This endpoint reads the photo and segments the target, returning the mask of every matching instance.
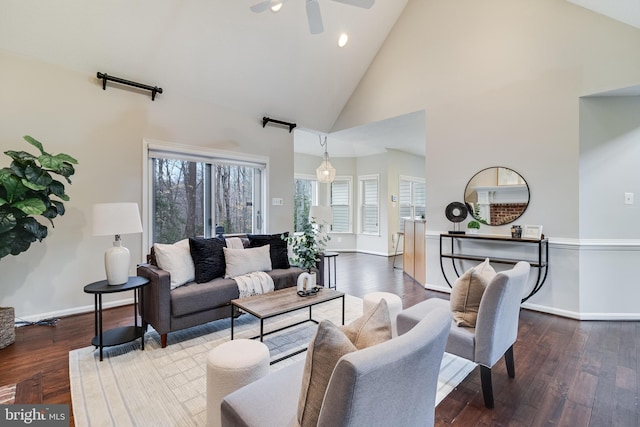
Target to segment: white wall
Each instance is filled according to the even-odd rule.
[[[580,309],[598,318],[607,317],[613,313],[618,317],[628,317],[629,313],[638,313],[637,282],[629,279],[636,275],[635,269],[640,259],[640,199],[640,149],[640,96],[627,97],[590,97],[580,99],[580,240],[584,242],[580,262]],[[627,191],[634,194],[634,205],[624,204],[624,195]]]
[[[438,233],[450,228],[443,211],[449,202],[462,199],[467,180],[482,168],[499,165],[515,169],[527,180],[531,193],[531,203],[519,224],[543,224],[545,233],[552,240],[550,273],[544,288],[530,300],[529,306],[574,316],[601,311],[599,307],[580,307],[583,282],[579,223],[582,227],[579,195],[580,133],[579,98],[583,95],[640,84],[640,56],[629,53],[640,51],[640,30],[620,23],[563,1],[547,0],[520,2],[493,0],[489,2],[433,0],[429,1],[411,0],[337,121],[335,131],[422,109],[426,110],[426,182],[428,227],[431,236],[427,243],[427,282],[435,288],[446,286],[439,265]],[[490,232],[507,234],[509,226],[493,227]],[[633,300],[640,299],[640,290],[633,290]],[[606,235],[606,228],[594,225]],[[629,311],[640,315],[640,308]]]
[[[79,161],[72,185],[66,187],[71,200],[65,204],[67,213],[55,220],[55,228],[50,228],[48,237],[41,243],[35,242],[27,252],[0,260],[0,306],[15,306],[16,317],[37,318],[53,313],[60,315],[93,308],[93,298],[82,291],[85,284],[104,279],[103,252],[113,242],[111,237],[91,237],[91,211],[93,203],[130,201],[142,204],[142,138],[269,156],[269,197],[283,197],[284,206],[268,207],[268,231],[278,232],[292,227],[293,221],[293,151],[292,134],[275,127],[262,128],[260,117],[250,117],[212,105],[185,98],[168,88],[152,102],[148,94],[108,86],[105,92],[96,77],[0,51],[0,116],[4,119],[0,131],[0,150],[30,150],[31,146],[21,139],[26,133],[43,142],[46,150],[53,153],[67,152]],[[122,240],[132,253],[132,275],[136,263],[143,261],[142,235],[125,235]],[[8,166],[10,158],[0,155],[0,167]],[[112,297],[109,301],[132,297],[124,294]]]
[[[338,176],[351,176],[353,180],[352,213],[353,233],[330,233],[331,238],[326,249],[342,251],[357,251],[387,256],[392,255],[395,249],[393,245],[392,238],[399,228],[399,204],[391,202],[391,194],[398,195],[400,175],[424,178],[424,158],[395,150],[389,150],[385,153],[361,157],[345,158],[330,158],[332,165],[336,168]],[[379,179],[380,235],[366,235],[358,233],[358,177],[364,175],[377,175]],[[295,153],[295,173],[311,175],[315,173],[315,169],[320,163],[321,157]],[[328,185],[320,184],[320,200],[328,200]]]

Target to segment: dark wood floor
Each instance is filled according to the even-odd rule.
[[[493,370],[496,407],[492,411],[484,408],[480,388],[479,369],[474,370],[436,409],[436,425],[479,426],[622,426],[626,427],[639,426],[640,342],[640,322],[582,322],[525,310],[521,310],[519,338],[515,346],[516,379],[508,379],[504,363],[498,363]],[[94,333],[93,313],[62,318],[56,327],[32,326],[18,328],[14,344],[0,351],[0,385],[18,383],[16,403],[71,403],[68,367],[68,351],[88,345]],[[403,274],[401,270],[392,268],[392,259],[372,255],[343,253],[338,256],[338,289],[359,297],[371,291],[388,291],[402,296],[405,308],[431,297],[448,298],[448,294],[427,291]],[[121,307],[105,311],[105,329],[132,323],[132,307]]]

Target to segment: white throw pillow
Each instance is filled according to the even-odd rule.
[[[225,275],[226,278],[231,278],[245,274],[258,271],[271,271],[272,269],[270,254],[270,245],[266,245],[260,247],[240,249],[223,248],[225,257],[226,268]]]
[[[171,290],[195,279],[195,267],[191,256],[189,243],[188,239],[184,239],[173,244],[154,244],[154,250],[158,267],[170,273],[171,277]]]

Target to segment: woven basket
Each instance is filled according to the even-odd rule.
[[[4,348],[14,343],[15,339],[15,313],[13,307],[0,307],[0,349]]]

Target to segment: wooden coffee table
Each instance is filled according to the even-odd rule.
[[[297,289],[294,287],[240,299],[235,299],[231,301],[231,339],[234,340],[234,314],[236,308],[246,312],[260,319],[260,334],[251,339],[259,339],[263,341],[264,336],[307,322],[313,322],[317,324],[319,322],[312,318],[312,306],[340,298],[342,298],[342,323],[344,326],[345,318],[345,294],[334,289],[322,288],[317,294],[310,296],[302,297],[297,294]],[[309,318],[268,332],[264,332],[264,320],[301,309],[309,307]],[[304,348],[288,354],[270,363],[273,364],[307,350]]]

